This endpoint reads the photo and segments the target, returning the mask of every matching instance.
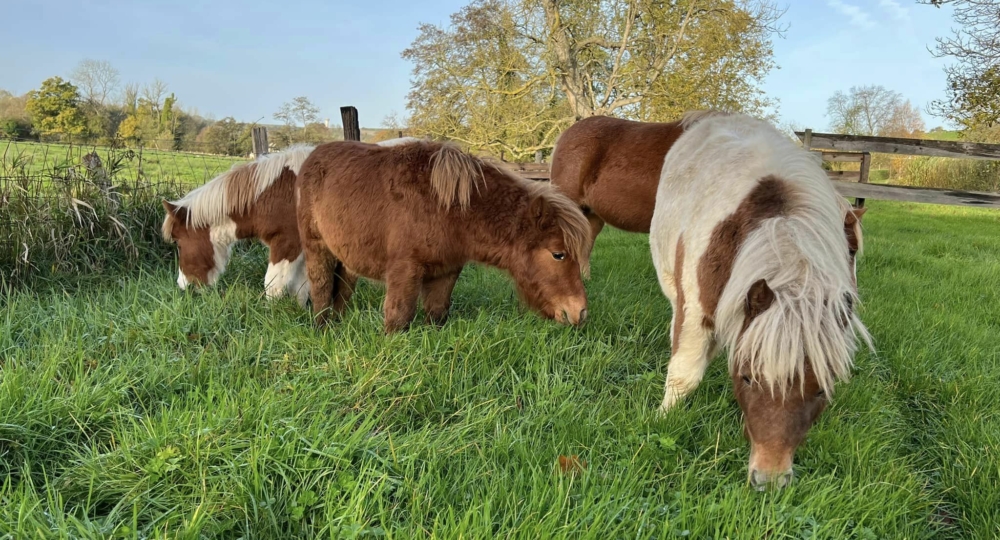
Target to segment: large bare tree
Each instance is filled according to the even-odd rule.
[[[924,132],[924,125],[919,110],[899,94],[880,85],[853,87],[846,93],[837,90],[828,100],[827,115],[830,119],[830,129],[837,133],[876,136],[916,136]]]
[[[120,73],[109,62],[90,59],[83,59],[72,72],[70,77],[80,90],[83,98],[89,102],[103,107],[107,104],[117,90],[120,80]]]

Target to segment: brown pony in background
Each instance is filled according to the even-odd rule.
[[[453,288],[466,262],[476,262],[500,268],[512,275],[521,298],[544,317],[579,326],[586,318],[587,301],[581,275],[586,273],[591,243],[586,219],[576,205],[547,184],[527,181],[500,167],[460,151],[454,144],[425,141],[389,148],[344,141],[319,145],[304,163],[297,181],[298,221],[317,325],[326,325],[331,307],[334,315],[340,314],[351,296],[358,276],[385,282],[384,325],[387,334],[407,328],[416,314],[418,297],[422,300],[427,320],[440,325],[447,319]]]
[[[552,158],[550,182],[582,208],[590,224],[591,238],[595,239],[606,223],[628,232],[649,233],[655,203],[656,193],[665,156],[684,129],[682,122],[656,123],[640,122],[602,116],[594,116],[576,122],[559,136]]]

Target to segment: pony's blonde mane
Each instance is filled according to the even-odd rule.
[[[221,224],[228,220],[230,214],[247,211],[260,195],[278,179],[286,166],[297,175],[302,164],[315,147],[305,144],[296,144],[280,152],[260,156],[252,162],[234,164],[230,170],[222,173],[203,185],[191,191],[173,204],[186,210],[186,226],[196,228]],[[169,212],[163,223],[164,238],[169,237],[169,232],[174,218]]]
[[[737,129],[742,138],[734,143],[722,142],[719,146],[740,145],[735,148],[719,148],[719,155],[727,155],[743,148],[763,148],[768,156],[764,166],[783,182],[788,196],[783,214],[763,221],[758,228],[748,234],[736,257],[730,279],[722,293],[716,313],[716,328],[720,339],[730,351],[730,371],[746,361],[753,375],[784,396],[797,376],[802,390],[807,359],[819,384],[829,396],[836,381],[849,379],[859,336],[872,349],[871,336],[854,311],[858,301],[851,268],[846,264],[847,242],[844,232],[844,217],[850,207],[834,189],[815,156],[796,146],[768,123],[741,114],[720,119],[718,129]],[[761,278],[775,294],[773,304],[746,325],[745,305],[748,291]],[[699,136],[711,133],[715,125],[700,125]]]
[[[442,143],[439,149],[432,154],[430,160],[431,167],[430,182],[438,197],[439,202],[446,210],[456,203],[463,210],[467,209],[470,205],[473,186],[478,192],[481,183],[485,187],[485,179],[482,168],[483,162],[479,159],[464,152],[454,143]]]
[[[589,276],[589,259],[592,243],[589,224],[579,207],[550,183],[527,180],[509,168],[504,162],[488,157],[477,157],[461,151],[457,145],[449,142],[442,145],[431,157],[431,184],[440,202],[446,209],[457,203],[463,210],[471,204],[472,188],[486,187],[484,168],[489,167],[496,171],[502,178],[528,192],[530,198],[541,197],[552,212],[561,231],[568,253],[580,262],[582,275]]]

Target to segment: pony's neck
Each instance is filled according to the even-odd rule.
[[[487,200],[479,199],[479,203],[489,210],[483,211],[470,211],[468,216],[481,216],[476,224],[466,229],[466,239],[472,259],[479,263],[496,267],[512,272],[514,268],[514,252],[523,248],[518,240],[521,219],[528,202],[528,193],[497,181],[488,181],[491,185],[491,195]]]

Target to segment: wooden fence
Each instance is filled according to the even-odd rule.
[[[977,207],[1000,208],[1000,193],[992,193],[868,183],[872,153],[941,157],[964,159],[1000,160],[1000,145],[964,142],[815,133],[807,129],[801,132],[794,132],[805,148],[816,152],[826,162],[856,162],[860,164],[859,171],[828,171],[828,175],[839,193],[846,198],[855,198],[855,206],[862,207],[866,199],[884,200]],[[534,163],[508,163],[508,165],[525,178],[542,181],[550,179],[550,164],[541,162],[540,151]],[[361,140],[356,107],[341,107],[345,140]],[[254,149],[267,148],[266,129],[253,130]]]

